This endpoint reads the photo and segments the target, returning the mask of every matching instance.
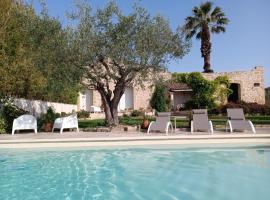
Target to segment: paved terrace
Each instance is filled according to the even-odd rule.
[[[270,128],[257,128],[257,133],[255,134],[248,132],[227,133],[223,130],[216,130],[214,134],[211,134],[203,132],[199,132],[191,134],[190,132],[182,131],[177,131],[167,135],[160,133],[151,133],[150,135],[140,132],[82,132],[78,133],[74,132],[65,132],[61,135],[58,133],[46,133],[42,132],[37,134],[31,133],[18,133],[14,135],[6,134],[0,135],[0,148],[27,148],[70,147],[100,147],[123,146],[132,146],[173,145],[180,145],[184,147],[205,147],[222,145],[229,146],[261,145],[270,146]]]

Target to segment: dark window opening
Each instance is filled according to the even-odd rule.
[[[235,103],[239,101],[240,99],[240,84],[234,83],[233,82],[230,86],[231,91],[232,89],[232,94],[230,94],[228,98],[228,102],[233,102]]]
[[[254,83],[254,87],[260,87],[260,83]]]

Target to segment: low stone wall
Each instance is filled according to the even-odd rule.
[[[52,107],[55,111],[55,112],[59,113],[63,112],[68,113],[77,112],[77,105],[75,104],[68,104],[52,102],[48,102],[37,100],[30,100],[24,99],[20,98],[22,99],[16,99],[14,100],[14,104],[20,108],[27,111],[31,114],[35,116],[40,116],[41,113],[46,113],[49,107]]]

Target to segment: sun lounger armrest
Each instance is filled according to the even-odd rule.
[[[151,129],[152,124],[156,122],[152,121],[152,123],[151,121],[148,127],[147,134],[149,134]]]
[[[211,120],[209,120],[210,131],[212,135],[214,133],[213,126],[213,124]]]
[[[256,131],[254,126],[252,122],[250,121],[252,120],[247,120],[250,126],[253,133],[256,134]]]
[[[191,133],[193,133],[194,132],[193,121],[192,119],[191,121]]]

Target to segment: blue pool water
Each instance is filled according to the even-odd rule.
[[[91,199],[122,200],[138,199],[157,200],[228,200],[270,200],[270,147],[260,148],[226,149],[143,149],[125,149],[89,150],[52,150],[48,151],[0,150],[0,199],[40,200],[70,200]]]

